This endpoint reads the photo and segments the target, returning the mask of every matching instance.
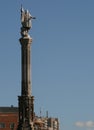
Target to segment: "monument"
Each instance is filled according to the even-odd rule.
[[[21,70],[22,68],[21,73],[22,71],[21,77],[22,81],[21,82],[21,96],[18,96],[18,100],[19,116],[19,121],[17,130],[33,130],[34,128],[33,122],[34,118],[34,96],[33,98],[31,90],[32,86],[31,77],[30,71],[31,73],[31,66],[30,68],[31,64],[30,62],[31,56],[30,58],[31,47],[32,39],[29,34],[29,30],[31,29],[32,25],[32,19],[35,19],[35,17],[32,17],[28,10],[24,10],[21,6],[21,25],[22,23],[21,32],[21,38],[19,39],[21,46]]]

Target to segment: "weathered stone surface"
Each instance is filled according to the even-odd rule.
[[[31,130],[33,129],[34,107],[34,98],[31,93],[31,84],[32,86],[31,77],[31,61],[30,63],[31,56],[30,58],[31,54],[30,55],[31,51],[31,48],[32,38],[29,36],[28,31],[31,27],[30,25],[30,28],[28,28],[23,25],[27,24],[25,25],[29,24],[26,22],[27,23],[22,23],[21,32],[22,38],[19,39],[21,46],[21,64],[22,72],[21,76],[22,80],[21,85],[21,96],[18,97],[19,107],[19,119],[18,130]],[[23,12],[23,16],[22,17],[24,18],[26,14],[25,15],[23,11],[22,14]],[[28,14],[30,13],[28,12],[27,12]],[[24,22],[26,21],[22,21]]]

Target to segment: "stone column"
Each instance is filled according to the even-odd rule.
[[[25,95],[26,95],[30,96],[31,94],[31,71],[30,64],[31,66],[30,62],[30,58],[31,46],[30,48],[32,40],[33,39],[26,37],[28,38],[22,38],[20,39],[21,47],[21,56],[22,64],[21,62],[22,66],[22,93],[20,94]]]
[[[33,124],[34,108],[34,98],[35,97],[31,96],[31,80],[30,71],[31,73],[30,68],[31,67],[30,60],[30,48],[32,40],[33,39],[29,37],[25,37],[20,39],[21,47],[21,57],[22,73],[22,77],[21,92],[21,97],[20,95],[18,99],[19,101],[19,121],[18,130],[32,130],[33,128]]]
[[[31,19],[33,19],[30,14],[28,10],[23,11],[25,10],[22,7],[21,10],[21,25],[22,23],[21,32],[21,36],[23,36],[19,39],[21,46],[21,70],[22,68],[21,73],[21,80],[22,78],[21,85],[21,96],[18,97],[19,114],[19,118],[18,129],[16,130],[33,130],[34,128],[33,124],[34,114],[34,98],[31,93],[31,84],[32,86],[31,77],[31,64],[30,59],[31,59],[30,55],[31,51],[31,47],[32,39],[28,33],[31,27]]]

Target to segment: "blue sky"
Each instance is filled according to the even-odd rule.
[[[90,130],[94,129],[94,0],[17,0],[15,1],[11,0],[7,1],[5,0],[1,0],[0,3],[0,46],[0,87],[0,106],[8,106],[12,105],[17,106],[18,104],[18,95],[20,95],[21,87],[21,50],[19,41],[20,35],[20,26],[21,28],[20,19],[20,7],[22,3],[24,8],[29,10],[34,17],[35,15],[37,19],[33,21],[33,25],[30,34],[33,38],[32,49],[32,92],[35,97],[35,112],[39,115],[41,107],[43,117],[45,116],[47,111],[49,112],[49,116],[58,117],[60,121],[60,130]]]

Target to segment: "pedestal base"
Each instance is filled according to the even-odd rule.
[[[26,124],[24,125],[18,125],[18,126],[17,130],[34,130],[33,126],[32,128],[31,125],[26,126]]]

